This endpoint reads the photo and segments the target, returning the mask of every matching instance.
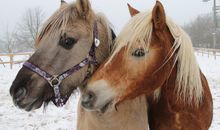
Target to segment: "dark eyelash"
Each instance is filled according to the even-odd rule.
[[[77,42],[78,41],[74,38],[70,37],[66,37],[66,34],[62,35],[64,36],[61,36],[59,44],[66,49],[71,49]]]
[[[131,54],[136,57],[141,57],[145,56],[146,52],[145,53],[144,49],[138,49],[136,50]]]

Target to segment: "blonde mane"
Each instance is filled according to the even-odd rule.
[[[75,11],[71,11],[73,7],[71,7],[75,5],[73,4],[69,4],[71,5],[66,5],[56,11],[44,24],[41,30],[37,39],[36,45],[37,44],[41,41],[43,37],[49,36],[53,36],[55,33],[60,32],[66,27],[68,23],[70,23],[74,22],[74,21],[77,17],[77,13]]]
[[[196,105],[199,105],[202,100],[203,94],[203,89],[201,81],[199,65],[198,64],[195,57],[190,37],[183,31],[180,26],[174,23],[171,19],[167,17],[166,23],[172,35],[175,40],[171,49],[171,55],[168,59],[168,61],[171,57],[175,57],[174,65],[178,65],[177,66],[176,90],[178,94],[177,98],[185,103],[191,104],[193,100]],[[106,65],[111,62],[112,58],[124,47],[128,47],[128,50],[135,46],[141,46],[148,50],[152,34],[153,29],[152,18],[152,11],[148,12],[140,13],[133,17],[124,28],[122,32],[119,35],[116,41],[113,53]],[[156,95],[159,96],[158,92],[156,92]]]
[[[67,25],[70,25],[76,22],[77,19],[82,19],[82,21],[85,20],[85,22],[78,22],[78,26],[87,26],[87,28],[90,32],[93,29],[89,30],[89,28],[93,27],[95,21],[101,24],[106,30],[100,30],[102,31],[106,31],[105,33],[107,33],[108,34],[109,44],[112,44],[111,33],[111,25],[107,18],[101,13],[99,13],[95,14],[91,8],[90,6],[89,11],[88,11],[85,18],[83,19],[81,18],[85,16],[81,16],[77,10],[77,3],[71,3],[73,4],[68,4],[63,6],[54,13],[44,24],[38,36],[37,40],[35,44],[37,45],[43,38],[54,37],[57,35],[55,34],[61,34],[64,29],[70,26]],[[89,26],[85,24],[85,23],[89,23],[90,24]],[[104,32],[100,32],[100,33],[104,33]]]

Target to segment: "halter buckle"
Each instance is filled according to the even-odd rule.
[[[100,40],[96,38],[95,38],[94,42],[95,40],[95,45],[97,48],[100,44]]]
[[[61,83],[61,80],[60,80],[58,75],[53,75],[51,81],[50,79],[49,83],[52,87],[57,86]]]

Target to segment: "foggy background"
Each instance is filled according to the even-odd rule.
[[[60,0],[1,0],[0,5],[0,53],[9,53],[16,52],[33,51],[34,49],[33,44],[43,22],[49,18],[60,6]],[[191,37],[195,47],[212,48],[213,46],[213,23],[212,16],[213,0],[211,0],[208,2],[203,2],[203,0],[160,0],[163,4],[166,12],[168,16],[172,18],[175,22],[183,27]],[[127,3],[130,3],[132,6],[141,11],[144,11],[152,9],[154,5],[156,0],[90,0],[92,7],[96,12],[100,12],[104,13],[109,20],[113,25],[116,34],[118,34],[122,28],[127,22],[130,18],[127,7]],[[31,28],[27,26],[28,22],[32,22],[32,18],[34,22],[36,20],[40,21],[37,26],[31,27]],[[216,48],[220,48],[219,42],[220,40],[220,32],[217,30],[217,41]],[[72,0],[66,0],[66,2],[71,3],[74,1]],[[220,5],[220,1],[217,0],[217,5]],[[37,15],[38,17],[34,16]]]
[[[76,130],[77,114],[77,105],[80,95],[73,95],[64,108],[56,108],[54,104],[49,105],[46,112],[43,112],[43,107],[32,112],[28,113],[15,107],[9,92],[10,87],[15,77],[22,66],[23,62],[27,60],[32,54],[34,51],[34,41],[38,33],[43,22],[49,18],[55,10],[59,9],[60,5],[60,0],[0,0],[0,95],[1,99],[0,104],[0,130]],[[216,34],[217,42],[214,50],[213,37],[213,32],[214,28],[212,7],[213,9],[213,0],[206,2],[201,2],[204,0],[160,0],[163,4],[167,15],[173,19],[173,21],[182,26],[185,31],[189,34],[192,39],[195,51],[195,55],[202,72],[203,72],[207,78],[212,93],[214,106],[213,121],[209,130],[220,130],[220,73],[220,32],[218,28]],[[145,11],[153,8],[156,0],[90,0],[92,7],[95,11],[104,13],[109,20],[113,25],[117,35],[130,18],[127,7],[127,3],[129,3],[134,7],[141,11]],[[219,7],[220,5],[220,0],[216,0]],[[66,0],[69,3],[74,1],[72,0]]]
[[[25,9],[39,7],[43,9],[46,14],[46,18],[48,18],[53,12],[59,8],[60,4],[60,0],[1,0],[0,5],[0,26],[1,30],[5,28],[6,24],[7,25],[11,28],[21,19],[22,15],[25,11]],[[155,0],[90,0],[91,3],[93,8],[94,9],[98,12],[102,12],[108,17],[115,27],[117,31],[118,32],[121,28],[128,20],[130,17],[128,13],[127,7],[127,3],[130,3],[132,5],[136,8],[143,11],[151,9],[155,3]],[[160,0],[163,4],[165,8],[168,15],[173,18],[173,20],[177,22],[178,24],[183,25],[189,22],[194,19],[200,14],[209,13],[207,12],[212,12],[212,7],[213,3],[212,1],[208,2],[202,2],[202,0]],[[66,2],[73,2],[73,0],[66,0]]]

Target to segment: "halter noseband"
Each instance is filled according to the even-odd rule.
[[[58,107],[62,107],[65,103],[67,101],[68,97],[66,95],[63,99],[61,96],[60,89],[60,85],[64,79],[65,79],[69,76],[78,71],[87,65],[88,65],[88,68],[87,73],[84,80],[82,81],[84,82],[90,77],[91,77],[92,72],[91,71],[90,65],[92,64],[96,66],[100,65],[99,64],[97,61],[95,52],[96,48],[100,45],[100,41],[98,35],[98,31],[97,22],[94,23],[93,32],[93,42],[91,48],[87,57],[78,64],[74,66],[70,69],[59,75],[51,75],[45,71],[41,69],[35,65],[27,61],[22,65],[27,68],[36,73],[47,81],[53,89],[54,91],[55,101],[55,105]]]

